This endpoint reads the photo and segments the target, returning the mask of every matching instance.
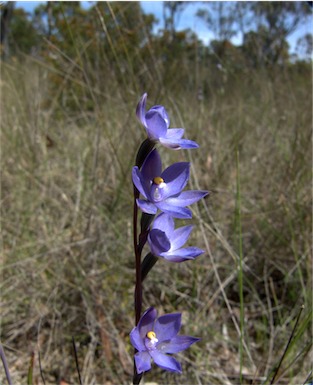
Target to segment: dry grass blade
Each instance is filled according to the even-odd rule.
[[[7,381],[9,385],[12,385],[12,382],[9,369],[6,358],[3,348],[2,344],[0,342],[0,355],[2,363],[4,368]]]
[[[279,371],[286,354],[288,350],[290,344],[292,340],[299,322],[301,314],[304,308],[304,306],[302,305],[299,311],[295,324],[293,328],[286,346],[284,351],[276,368],[273,376],[270,383],[271,385],[275,383],[274,382]]]
[[[75,342],[74,337],[72,337],[72,341],[73,349],[75,360],[76,368],[78,376],[79,384],[82,385],[81,373],[80,371],[78,358],[76,346]]]

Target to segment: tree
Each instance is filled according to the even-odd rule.
[[[173,41],[176,30],[176,25],[179,17],[184,8],[188,5],[188,3],[183,1],[164,1],[163,4],[163,8],[164,28],[165,30],[170,32],[171,40],[172,38]]]
[[[1,12],[1,21],[0,25],[1,27],[1,34],[0,38],[2,50],[2,54],[6,59],[9,55],[9,43],[10,25],[11,19],[12,19],[15,2],[8,2],[2,7]]]
[[[32,22],[31,15],[21,8],[16,8],[13,12],[13,14],[10,27],[9,44],[11,50],[11,54],[16,54],[20,52],[26,54],[30,54],[34,51],[39,49],[39,45],[40,37]]]
[[[287,62],[289,58],[289,46],[288,42],[284,39],[277,40],[273,40],[273,37],[269,30],[262,26],[256,31],[251,31],[245,34],[242,47],[242,52],[244,53],[247,62],[250,66],[255,67],[265,66],[277,64],[283,64]]]
[[[308,60],[312,60],[313,48],[313,39],[312,34],[307,34],[298,39],[296,49],[297,52],[300,57],[305,59]]]
[[[81,8],[81,3],[76,1],[70,2],[48,2],[41,4],[34,10],[34,24],[36,28],[41,34],[43,36],[54,44],[67,55],[75,54],[77,43],[85,42],[93,38],[94,29],[92,27],[89,11]],[[74,38],[77,39],[74,44]]]
[[[197,12],[197,16],[205,22],[214,35],[216,40],[224,41],[229,40],[237,34],[237,31],[235,27],[236,22],[235,11],[236,4],[231,2],[224,2],[207,2],[208,6],[207,9],[202,9]]]
[[[112,78],[126,87],[130,85],[130,81],[136,82],[136,74],[142,70],[142,59],[139,54],[149,39],[155,19],[150,15],[144,15],[139,2],[95,2],[88,8],[83,8],[80,2],[47,2],[39,5],[35,10],[33,23],[44,38],[44,43],[41,54],[57,71],[51,72],[51,90],[60,89],[59,96],[63,107],[74,109],[81,108],[83,101],[86,101],[85,109],[92,109],[95,103],[90,94],[90,90],[95,89],[99,92],[106,90],[108,78]],[[88,87],[83,86],[88,82]]]
[[[254,12],[256,24],[256,32],[253,36],[253,40],[258,47],[258,60],[263,64],[269,64],[271,65],[279,63],[285,60],[287,45],[287,38],[305,19],[310,14],[310,9],[306,3],[307,2],[255,2],[252,6],[252,11]],[[251,34],[246,34],[244,43],[247,49],[247,41],[251,41]]]
[[[228,40],[212,40],[210,44],[210,50],[213,55],[212,59],[213,63],[229,68],[227,69],[233,68],[233,69],[242,67],[243,63],[242,54],[239,48],[237,47]]]

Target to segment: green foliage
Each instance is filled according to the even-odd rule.
[[[33,377],[34,361],[34,353],[32,353],[29,365],[28,373],[27,378],[27,385],[33,385]]]
[[[153,15],[144,15],[139,2],[95,2],[87,9],[83,9],[80,2],[47,2],[36,7],[33,15],[28,15],[21,9],[15,9],[10,27],[10,41],[15,53],[17,48],[24,53],[36,52],[39,57],[49,57],[53,66],[59,71],[63,72],[65,67],[73,65],[73,76],[83,80],[85,71],[91,67],[108,72],[119,72],[119,84],[126,76],[130,78],[142,76],[148,61],[150,71],[157,63],[151,63],[157,54],[163,64],[168,66],[169,79],[177,70],[175,63],[183,59],[182,50],[190,51],[190,59],[196,62],[198,53],[196,48],[202,45],[191,31],[176,32],[176,21],[188,4],[184,2],[164,2],[164,13],[165,29],[157,35],[152,35],[152,29],[156,20]],[[264,66],[276,64],[285,65],[289,59],[287,38],[309,14],[309,7],[303,2],[284,3],[280,2],[237,3],[222,2],[218,3],[208,3],[206,7],[198,11],[198,15],[215,35],[215,40],[211,43],[212,53],[210,60],[213,64],[217,56],[222,63],[240,68],[244,66]],[[239,30],[244,37],[242,47],[236,47],[230,42],[231,38],[237,35]],[[155,76],[161,77],[157,68]],[[223,55],[219,52],[222,46]],[[227,42],[228,48],[224,50]],[[306,39],[308,45],[310,40]]]
[[[292,2],[288,3],[284,2],[258,2],[252,4],[252,10],[256,16],[257,22],[257,34],[248,36],[246,37],[248,42],[252,40],[252,45],[250,42],[250,49],[254,45],[257,47],[259,55],[258,59],[258,63],[262,64],[263,63],[272,65],[277,63],[284,64],[288,59],[288,46],[286,39],[298,26],[302,24],[305,19],[310,13],[310,9],[306,3],[302,2]]]
[[[278,39],[273,37],[272,33],[266,28],[261,26],[257,32],[252,31],[248,33],[244,36],[244,43],[242,49],[244,54],[247,59],[248,64],[253,67],[273,65],[275,64],[284,65],[288,64],[289,54],[288,52],[289,46],[287,42],[283,36]]]
[[[260,18],[260,22],[265,24],[269,30],[274,32],[280,35],[286,36],[292,32],[303,21],[305,17],[311,14],[310,8],[307,3],[301,2],[259,2],[251,4],[251,8],[254,12],[257,17]]]
[[[313,52],[313,38],[312,34],[307,34],[298,39],[297,44],[297,51],[303,58],[303,56],[310,60],[312,60],[311,59]]]
[[[11,49],[10,51],[13,56],[21,52],[24,53],[30,53],[34,50],[38,49],[39,39],[38,33],[36,29],[31,20],[30,15],[20,8],[14,10],[14,17],[13,17],[10,25],[9,44]]]

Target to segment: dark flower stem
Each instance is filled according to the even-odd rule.
[[[138,245],[137,223],[138,215],[138,209],[136,199],[139,198],[139,192],[134,185],[134,195],[133,218],[133,237],[135,256],[136,279],[135,292],[135,324],[137,325],[140,319],[141,314],[142,302],[142,292],[141,269],[141,254]]]
[[[135,316],[135,325],[138,325],[139,321],[141,317],[142,305],[142,286],[141,263],[141,256],[142,250],[147,239],[147,230],[150,223],[148,219],[145,224],[141,223],[141,232],[139,236],[137,231],[138,219],[138,209],[136,199],[138,199],[140,194],[138,190],[134,185],[133,223],[133,244],[135,256],[135,260],[136,278],[134,298]],[[143,141],[138,151],[136,158],[136,166],[141,167],[149,153],[150,153],[156,144],[152,141],[148,139]],[[143,375],[137,373],[135,362],[134,363],[134,368],[133,385],[139,385]]]
[[[137,229],[138,209],[136,199],[139,198],[139,192],[134,185],[134,195],[133,218],[133,238],[135,257],[136,279],[134,300],[135,306],[135,324],[137,325],[139,321],[141,316],[142,302],[142,291],[141,268],[141,251],[139,250]],[[134,364],[134,368],[133,385],[139,385],[143,374],[138,374],[136,368],[135,361]],[[136,355],[136,348],[135,353]]]
[[[141,233],[138,239],[137,225],[138,221],[138,209],[136,201],[139,197],[140,194],[137,188],[134,185],[134,195],[133,218],[133,243],[135,255],[136,280],[135,289],[135,324],[137,325],[139,321],[141,316],[142,304],[142,290],[141,267],[141,253],[144,245],[146,241],[145,230],[141,227]],[[138,151],[136,158],[136,166],[141,167],[149,153],[151,152],[155,145],[155,143],[149,139],[145,139],[142,143]]]

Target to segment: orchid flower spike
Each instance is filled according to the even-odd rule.
[[[184,134],[184,128],[175,128],[169,129],[170,121],[166,109],[161,105],[156,105],[146,112],[146,107],[147,93],[142,95],[142,96],[137,106],[136,113],[137,117],[146,129],[149,139],[153,141],[160,142],[164,146],[174,150],[198,148],[199,147],[197,143],[193,141],[182,138]]]
[[[143,212],[150,214],[156,214],[158,209],[176,218],[185,218],[187,219],[192,217],[191,211],[186,207],[196,202],[208,194],[208,191],[202,191],[192,190],[182,192],[188,181],[189,177],[190,163],[186,162],[175,163],[167,168],[162,172],[162,164],[160,156],[156,149],[148,155],[143,164],[141,170],[137,166],[133,167],[132,175],[133,183],[145,199],[137,199],[137,204]]]
[[[186,349],[191,345],[200,339],[188,336],[177,335],[181,327],[181,313],[166,314],[157,318],[157,311],[152,306],[143,314],[137,326],[133,328],[130,334],[130,339],[133,346],[138,351],[135,355],[135,361],[137,373],[140,374],[151,369],[151,363],[152,359],[159,367],[169,371],[181,373],[182,371],[180,363],[174,358],[167,354],[177,353]]]

